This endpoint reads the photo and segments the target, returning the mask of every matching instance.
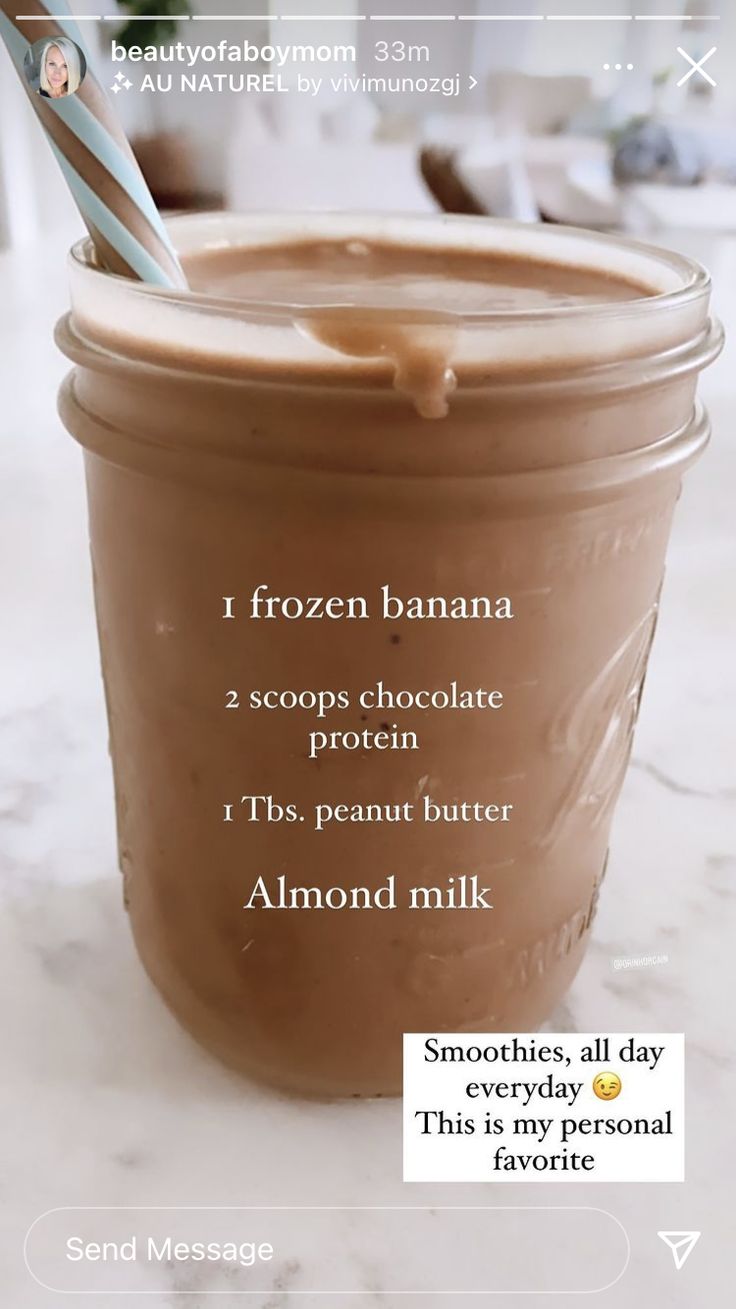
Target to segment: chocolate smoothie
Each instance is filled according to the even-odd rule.
[[[172,225],[192,292],[165,294],[103,275],[80,248],[72,265],[72,313],[58,328],[61,346],[77,365],[62,394],[62,417],[85,447],[95,588],[117,800],[120,859],[131,922],[142,961],[174,1013],[201,1042],[238,1069],[282,1087],[317,1096],[369,1095],[400,1090],[402,1031],[531,1031],[548,1016],[575,974],[587,942],[605,864],[611,816],[625,771],[654,627],[670,522],[683,471],[708,438],[703,412],[693,406],[697,373],[719,349],[704,271],[676,256],[588,233],[468,220],[284,216],[181,219]],[[364,597],[368,615],[328,617],[328,597]],[[402,617],[382,617],[382,587],[405,603]],[[410,597],[436,599],[433,616],[411,617]],[[291,614],[268,607],[268,597],[293,598]],[[319,692],[335,693],[335,706],[318,715]],[[314,602],[314,617],[295,616],[297,599]],[[322,907],[297,908],[301,887]]]

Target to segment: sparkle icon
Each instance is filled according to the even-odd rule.
[[[125,75],[121,70],[116,75],[113,83],[110,89],[116,94],[124,89],[127,90],[131,88],[133,84]]]
[[[657,1234],[665,1243],[669,1247],[672,1254],[676,1270],[681,1270],[701,1235],[701,1231],[659,1231]]]

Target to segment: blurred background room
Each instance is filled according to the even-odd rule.
[[[280,73],[287,83],[301,71],[323,77],[319,95],[180,89],[176,75],[172,91],[140,90],[142,78],[179,74],[184,65],[141,63],[123,65],[133,84],[116,90],[115,101],[155,196],[163,208],[334,208],[473,212],[628,230],[673,244],[684,242],[693,254],[715,234],[736,230],[736,90],[727,53],[736,50],[736,5],[699,0],[657,0],[638,6],[650,21],[632,20],[628,0],[556,7],[558,13],[605,17],[604,21],[555,21],[555,5],[539,0],[457,0],[404,0],[400,13],[428,15],[425,21],[375,21],[374,9],[389,15],[398,7],[361,0],[213,0],[125,0],[75,0],[73,11],[106,19],[81,25],[98,75],[111,89],[121,65],[111,62],[111,43],[163,46],[173,41],[335,46],[335,58],[318,64],[288,64]],[[0,246],[28,244],[69,217],[72,205],[5,57],[0,51]],[[273,63],[198,64],[198,73],[273,71]],[[421,89],[430,78],[446,83],[448,91]],[[376,57],[379,38],[392,49],[389,60]],[[329,87],[346,74],[352,89]],[[344,47],[356,49],[355,61],[341,56]]]

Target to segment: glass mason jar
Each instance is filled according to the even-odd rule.
[[[442,336],[457,383],[444,418],[424,418],[396,380],[390,351],[370,345],[360,357],[329,348],[305,310],[148,287],[101,272],[86,241],[71,253],[72,312],[58,326],[58,343],[74,364],[59,401],[65,425],[85,449],[95,594],[116,793],[120,860],[132,929],[143,964],[173,1012],[200,1041],[231,1065],[279,1087],[315,1096],[372,1095],[400,1090],[402,1031],[531,1031],[546,1019],[571,982],[585,950],[605,865],[611,818],[625,770],[654,628],[670,523],[683,472],[707,441],[707,422],[694,397],[698,373],[721,347],[704,270],[684,258],[610,236],[478,219],[311,215],[195,216],[170,223],[181,253],[309,239],[384,240],[422,247],[496,251],[596,268],[645,283],[654,294],[628,301],[482,313],[387,312],[389,328]],[[510,597],[513,621],[383,620],[378,599],[385,585],[395,596]],[[277,597],[367,597],[371,616],[361,621],[253,621],[248,600],[259,585]],[[282,887],[362,889],[396,908],[277,908]],[[501,691],[502,709],[395,708],[395,693],[449,689]],[[250,692],[343,691],[349,703],[319,718],[310,708],[253,709]],[[416,734],[418,749],[324,748],[311,757],[314,731],[363,740],[394,731]],[[410,804],[412,819],[314,823],[316,806],[380,806],[385,816]],[[411,888],[438,888],[445,908],[410,907]],[[463,817],[462,803],[483,808],[484,818]]]

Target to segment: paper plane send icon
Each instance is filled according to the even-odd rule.
[[[701,1234],[699,1231],[659,1231],[657,1234],[671,1250],[676,1270],[681,1270],[696,1244]]]

